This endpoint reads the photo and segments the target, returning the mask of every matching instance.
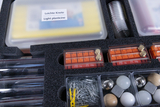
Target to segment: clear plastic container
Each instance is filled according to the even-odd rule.
[[[152,95],[153,94],[149,94],[151,95],[151,99],[152,99],[150,103],[147,104],[147,103],[144,105],[145,104],[141,102],[140,95],[138,92],[143,91],[141,90],[145,91],[144,90],[146,91],[144,88],[148,81],[148,76],[153,73],[155,73],[159,74],[159,70],[144,70],[146,71],[142,70],[137,70],[139,71],[135,71],[131,73],[133,80],[132,82],[135,87],[136,92],[137,90],[137,99],[138,103],[142,106],[160,106],[159,105],[156,101],[155,103],[154,94]],[[137,78],[142,77],[143,75],[144,79],[145,77],[146,83],[143,87],[138,87],[137,82]],[[153,79],[157,81],[153,81],[155,82],[159,82],[158,78]],[[160,88],[160,86],[157,86],[157,90],[159,90]],[[141,83],[139,79],[138,83],[140,84]]]
[[[129,2],[134,18],[136,25],[139,35],[140,36],[145,36],[160,35],[160,23],[159,19],[160,15],[160,11],[159,7],[160,3],[159,0],[129,0]]]
[[[80,76],[68,77],[66,79],[66,84],[67,100],[67,107],[89,107],[87,106],[92,107],[103,107],[101,99],[102,97],[102,91],[100,89],[100,77],[95,75],[96,76],[86,76],[78,75]]]
[[[66,89],[67,97],[66,95],[67,101],[67,107],[83,107],[79,104],[83,104],[85,100],[87,102],[89,102],[84,105],[83,106],[86,107],[105,107],[104,96],[107,94],[115,94],[111,92],[111,91],[116,84],[116,81],[119,76],[125,76],[129,78],[131,84],[130,85],[127,89],[125,89],[123,93],[128,92],[132,94],[135,98],[135,102],[134,102],[133,106],[139,106],[137,99],[136,100],[137,94],[137,90],[135,90],[135,86],[133,86],[132,81],[132,75],[130,75],[130,72],[121,72],[111,73],[113,72],[108,73],[104,72],[106,73],[101,73],[101,75],[95,74],[90,74],[90,76],[84,75],[67,75],[66,78]],[[114,82],[113,87],[107,90],[103,89],[103,85],[102,85],[104,81],[109,80],[107,79],[112,79]],[[123,105],[121,103],[120,98],[116,97],[117,101],[117,104],[114,106],[117,107],[123,107]],[[114,102],[114,105],[116,102],[112,101],[115,100],[112,98],[107,99]],[[98,96],[97,100],[93,103],[92,101],[97,98],[96,97],[97,94]],[[93,97],[87,97],[90,95],[93,95]],[[75,94],[74,93],[74,88],[75,90]],[[119,92],[119,90],[115,91],[118,92]],[[87,94],[87,93],[91,93],[88,95]],[[74,94],[75,96],[75,100],[74,98]],[[70,104],[74,104],[73,106]],[[83,98],[80,100],[78,99]],[[85,96],[83,95],[87,95],[87,96]],[[75,103],[72,102],[75,101]],[[87,86],[86,84],[87,82]],[[111,84],[110,82],[109,84]],[[89,88],[89,92],[88,90]],[[70,91],[71,89],[71,93]]]
[[[117,78],[119,78],[121,76],[125,76],[129,78],[130,79],[130,83],[131,83],[129,87],[130,88],[125,89],[123,93],[128,92],[132,94],[135,98],[135,103],[132,105],[137,107],[138,106],[139,106],[138,102],[136,98],[137,98],[137,91],[133,88],[135,88],[133,84],[132,83],[132,75],[131,77],[130,72],[126,71],[128,72],[123,72],[111,73],[107,73],[101,74],[100,78],[101,76],[101,83],[102,85],[104,81],[111,79],[113,82],[113,88],[109,89],[105,90],[107,89],[103,89],[103,96],[108,95],[106,94],[111,94],[116,95],[111,91],[117,84],[118,86],[117,82]],[[123,94],[121,94],[120,98],[116,97],[117,99],[117,103],[116,105],[115,104],[116,103],[110,103],[112,104],[116,107],[122,107],[125,105],[122,105],[122,102],[120,100]],[[112,99],[106,99],[111,102],[114,100]],[[103,103],[106,104],[106,102],[104,101],[107,101],[103,99]],[[117,91],[118,92],[119,92],[118,88]],[[122,83],[125,84],[125,83],[126,82]],[[122,81],[121,79],[120,81]]]
[[[90,89],[97,89],[96,94],[100,95],[99,96],[99,99],[95,105],[89,105],[89,107],[105,107],[106,104],[111,106],[118,107],[122,107],[129,104],[130,106],[132,103],[132,107],[147,106],[158,106],[159,97],[158,96],[155,100],[154,96],[155,94],[152,95],[151,101],[149,104],[149,99],[147,99],[143,98],[148,101],[146,105],[142,104],[141,99],[139,92],[143,90],[147,91],[144,88],[146,84],[148,81],[148,76],[153,73],[158,73],[150,78],[150,82],[151,82],[154,84],[159,84],[160,74],[159,68],[157,69],[150,69],[131,71],[123,71],[109,72],[105,72],[98,74],[82,75],[66,75],[65,82],[66,80],[66,89],[67,97],[66,95],[67,101],[67,107],[83,107],[81,106],[73,106],[69,104],[73,104],[69,102],[73,100],[70,95],[71,91],[73,96],[73,89],[77,89],[76,90],[75,96],[77,94],[76,98],[84,98],[85,100],[84,94],[86,94],[88,88],[86,87],[90,87]],[[144,81],[143,79],[140,80],[136,79],[140,77],[142,76],[145,78],[146,82],[143,86],[139,87]],[[136,101],[130,100],[127,99],[132,99],[131,95],[130,97],[129,93],[133,95]],[[115,96],[115,98],[112,96],[108,97],[104,97],[108,94],[111,94]],[[160,85],[158,85],[157,88],[158,92],[156,93],[160,94],[159,92],[160,88]],[[125,100],[121,100],[124,98],[123,94],[126,94],[124,93],[128,93],[128,95],[124,96],[126,97]],[[116,96],[117,94],[115,93],[120,93],[120,97]],[[95,95],[94,90],[92,94],[93,95]],[[121,92],[122,89],[120,89],[123,88],[123,92],[121,93]],[[110,80],[108,83],[105,81]],[[78,95],[79,94],[82,96],[78,97]],[[117,85],[120,87],[119,89],[118,87],[117,89]],[[127,81],[126,77],[129,79]],[[76,99],[75,99],[75,101],[79,101]],[[88,92],[92,92],[91,90]],[[147,98],[149,97],[144,96]],[[83,106],[86,107],[87,105]],[[117,100],[117,101],[115,100],[116,98]],[[130,84],[129,81],[130,79]],[[86,84],[87,81],[87,86]],[[134,103],[131,102],[133,101]],[[127,89],[126,87],[127,85]],[[84,91],[83,89],[84,87]],[[114,92],[113,90],[114,88]],[[81,95],[80,93],[81,91]]]
[[[103,53],[102,52],[100,48],[84,48],[86,49],[81,49],[65,50],[64,53],[64,63],[65,69],[77,69],[88,68],[92,68],[103,67],[104,65]]]
[[[160,43],[153,43],[153,44],[150,48],[149,50],[151,58],[156,59],[158,59],[160,62]]]
[[[12,3],[12,4],[8,25],[8,29],[6,35],[6,45],[10,47],[18,47],[21,49],[26,49],[30,48],[30,45],[44,44],[53,43],[72,42],[79,41],[86,41],[91,40],[104,39],[107,37],[107,33],[105,25],[101,7],[100,2],[99,0],[45,0],[17,0]]]
[[[110,61],[113,65],[114,66],[126,65],[137,64],[147,63],[150,62],[150,58],[147,50],[145,46],[141,44],[135,44],[133,45],[127,45],[117,46],[109,47],[108,53],[109,63]]]

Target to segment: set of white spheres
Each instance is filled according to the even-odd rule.
[[[160,89],[157,89],[153,96],[153,98],[156,102],[160,104]]]
[[[120,99],[122,105],[126,107],[133,106],[135,103],[135,98],[131,93],[127,92],[123,93]]]
[[[142,90],[138,92],[139,96],[140,104],[143,105],[149,105],[151,103],[152,99],[151,94],[148,92],[144,90]]]
[[[124,90],[129,88],[131,84],[131,82],[129,78],[126,76],[122,75],[118,77],[116,81],[116,84],[123,89],[124,89]]]

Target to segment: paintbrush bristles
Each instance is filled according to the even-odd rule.
[[[120,32],[124,30],[128,30],[128,28],[126,24],[124,15],[122,7],[120,1],[112,1],[112,2],[108,4],[110,11],[112,20],[114,24],[117,31]]]

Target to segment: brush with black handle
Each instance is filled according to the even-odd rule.
[[[116,39],[117,38],[121,38],[128,37],[130,35],[129,30],[127,26],[126,20],[124,14],[120,1],[113,1],[108,4],[111,16],[112,21],[115,34]]]

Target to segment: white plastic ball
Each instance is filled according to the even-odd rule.
[[[142,90],[138,92],[139,96],[140,104],[143,105],[149,105],[151,103],[152,99],[151,94],[149,92]]]
[[[153,96],[153,98],[156,102],[160,104],[160,89],[157,89]]]
[[[126,76],[122,75],[118,77],[116,81],[116,84],[123,89],[128,89],[130,87],[131,83],[130,79]]]
[[[133,106],[135,103],[135,98],[131,93],[127,92],[126,92],[124,93],[123,93],[120,99],[121,103],[123,106],[128,106],[126,107],[130,106]]]

